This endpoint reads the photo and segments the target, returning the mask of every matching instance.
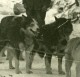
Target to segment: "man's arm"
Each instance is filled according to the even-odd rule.
[[[78,0],[75,0],[76,6],[79,6],[79,4]]]
[[[23,5],[26,1],[27,0],[22,0]]]
[[[51,1],[52,0],[44,0],[44,6],[45,4],[47,8],[50,7]]]

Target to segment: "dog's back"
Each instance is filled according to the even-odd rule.
[[[80,61],[80,37],[77,37],[72,39],[68,42],[65,52],[70,55],[71,55],[74,60],[78,60],[79,59]]]

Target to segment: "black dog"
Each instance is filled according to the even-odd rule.
[[[64,74],[63,70],[62,69],[62,59],[64,55],[65,55],[64,50],[67,44],[68,39],[69,41],[69,36],[71,33],[73,29],[72,24],[70,19],[62,18],[56,18],[55,16],[56,21],[53,23],[46,25],[41,28],[40,27],[40,32],[38,38],[37,36],[37,40],[38,44],[35,44],[35,46],[34,51],[35,51],[42,57],[44,57],[44,54],[46,54],[45,58],[46,72],[48,74],[52,74],[51,65],[51,61],[52,55],[54,55],[58,56],[58,70],[59,74]],[[39,44],[39,50],[38,47]]]

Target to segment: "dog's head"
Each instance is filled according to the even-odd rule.
[[[23,27],[21,29],[25,34],[29,33],[33,35],[37,34],[38,32],[39,27],[38,24],[36,20],[30,17],[25,17],[27,16],[22,15],[22,23]]]

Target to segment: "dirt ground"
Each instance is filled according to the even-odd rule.
[[[50,74],[46,74],[45,67],[44,59],[41,59],[36,53],[33,63],[32,68],[33,74],[26,74],[25,69],[25,61],[20,61],[20,68],[22,72],[22,74],[15,74],[15,68],[14,70],[10,69],[9,68],[8,64],[9,64],[7,59],[6,61],[6,57],[2,58],[1,58],[0,62],[1,61],[4,63],[0,64],[0,77],[2,76],[7,77],[11,77],[9,76],[16,77],[65,77],[65,75],[60,75],[58,74],[58,70],[57,65],[58,67],[57,59],[58,58],[53,56],[52,61],[52,70],[53,74],[49,75]],[[75,77],[75,64],[73,64],[72,69],[72,77]],[[63,69],[65,72],[65,57],[63,60]],[[14,59],[13,61],[13,66],[14,64]]]

